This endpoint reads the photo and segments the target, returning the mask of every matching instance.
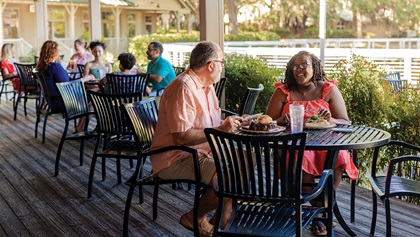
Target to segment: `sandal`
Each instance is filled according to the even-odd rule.
[[[326,226],[325,225],[323,221],[318,219],[314,219],[312,222],[312,231],[315,236],[326,236],[327,234]]]

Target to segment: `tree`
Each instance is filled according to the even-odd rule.
[[[227,0],[225,1],[227,8],[226,6],[228,16],[229,18],[229,33],[235,35],[239,34],[238,33],[238,22],[237,18],[238,12],[238,1],[236,0]]]

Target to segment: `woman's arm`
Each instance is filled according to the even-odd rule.
[[[335,124],[349,124],[349,120],[344,100],[339,90],[335,85],[328,94],[325,99],[329,104],[330,110],[331,112],[329,121]],[[326,112],[322,112],[319,114],[328,120],[328,113]]]
[[[280,89],[276,89],[273,94],[269,102],[266,110],[266,114],[273,118],[273,120],[274,120],[278,121],[276,122],[282,124],[287,124],[289,120],[287,115],[283,116],[282,115],[283,106],[286,101],[286,96]]]
[[[17,73],[9,73],[8,69],[6,68],[2,68],[1,71],[2,69],[2,74],[5,80],[6,79],[10,79],[16,77],[17,77]]]
[[[89,75],[89,73],[90,69],[92,65],[89,61],[89,63],[85,63],[87,64],[85,65],[83,74],[82,78],[83,82],[85,82],[95,78],[93,75]]]

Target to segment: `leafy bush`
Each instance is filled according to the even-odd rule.
[[[408,142],[414,144],[420,145],[420,120],[418,116],[420,113],[420,104],[416,102],[420,100],[419,91],[409,88],[399,93],[392,94],[390,86],[383,78],[386,72],[373,63],[363,57],[352,54],[349,61],[345,60],[338,62],[330,74],[330,78],[339,82],[338,86],[343,96],[351,123],[357,125],[364,125],[372,127],[376,127],[387,131],[392,134],[392,139]],[[358,157],[359,181],[362,186],[366,186],[367,182],[366,176],[370,171],[373,153],[371,148],[366,150],[358,150]],[[381,155],[384,158],[380,160],[379,169],[385,170],[388,160],[399,155],[401,151],[391,147],[385,150]]]
[[[265,112],[267,106],[270,98],[274,91],[274,83],[279,82],[279,77],[283,75],[283,71],[271,66],[267,65],[266,61],[258,58],[236,54],[226,55],[227,62],[225,68],[225,75],[227,79],[225,92],[226,94],[226,109],[236,112],[239,110],[239,107],[247,87],[257,88],[260,84],[264,84],[264,89],[260,94],[257,101],[255,109],[255,113],[261,112]]]
[[[389,108],[387,103],[388,97],[385,91],[382,79],[385,74],[377,65],[367,60],[363,57],[352,54],[349,61],[345,60],[340,61],[334,66],[334,70],[329,74],[329,78],[339,82],[338,86],[342,94],[345,101],[347,110],[351,123],[357,125],[365,125],[373,127],[379,126],[387,117],[386,112]]]
[[[327,37],[330,38],[356,38],[355,35],[356,35],[354,31],[353,30],[339,29],[335,29],[327,32]]]

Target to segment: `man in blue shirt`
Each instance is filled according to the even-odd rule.
[[[147,67],[147,73],[150,73],[149,80],[152,84],[152,94],[156,91],[161,92],[176,76],[175,72],[170,62],[161,56],[163,52],[163,45],[159,42],[151,42],[148,47],[146,53],[150,61]]]

